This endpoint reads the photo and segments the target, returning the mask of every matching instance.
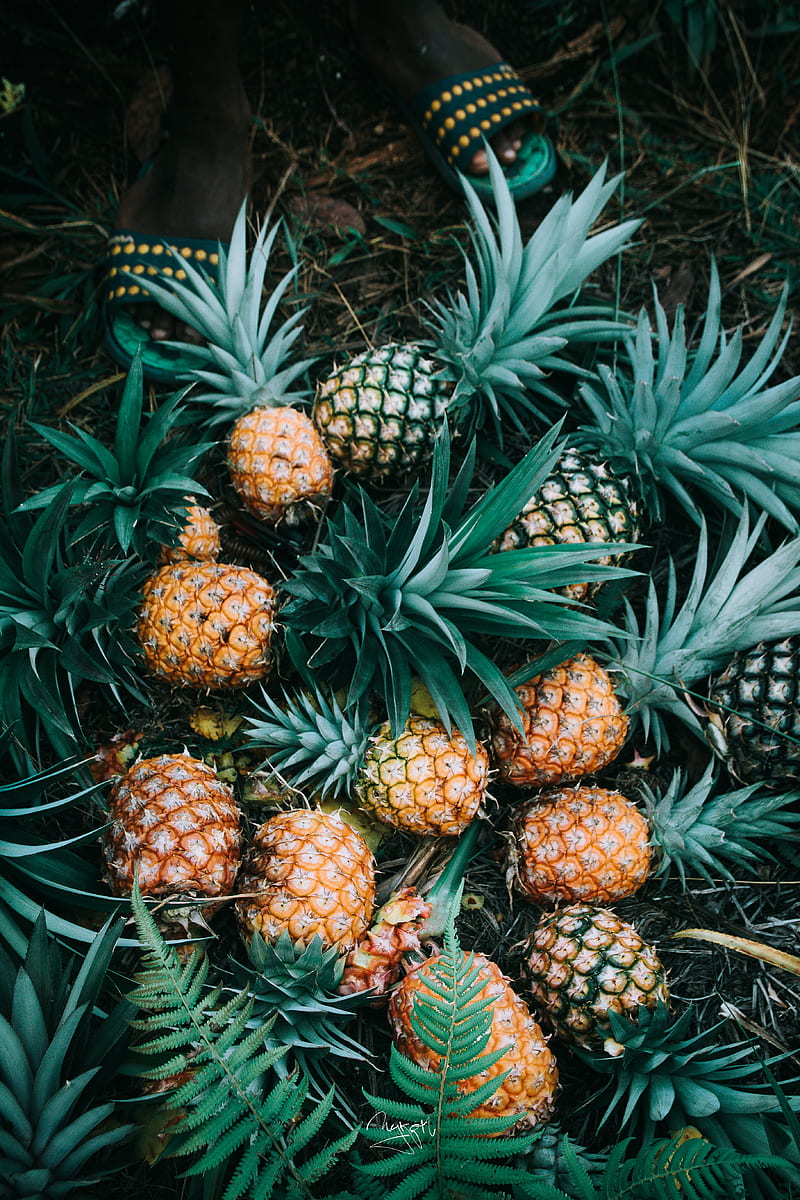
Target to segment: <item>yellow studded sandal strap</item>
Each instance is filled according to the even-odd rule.
[[[181,280],[186,278],[186,271],[181,267],[181,259],[203,269],[210,278],[216,279],[219,265],[219,241],[189,238],[169,243],[163,239],[125,230],[115,230],[108,242],[106,279],[107,285],[106,302],[127,304],[147,299],[146,279],[162,276],[171,277]]]
[[[452,167],[463,170],[486,139],[513,120],[538,114],[538,132],[544,128],[544,115],[540,104],[508,63],[499,63],[478,72],[468,72],[437,82],[418,94],[409,103],[423,129]]]

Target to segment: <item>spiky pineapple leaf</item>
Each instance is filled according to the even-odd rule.
[[[138,651],[130,631],[146,566],[137,559],[110,559],[102,553],[90,554],[75,544],[75,531],[69,520],[72,485],[65,486],[35,518],[29,513],[10,512],[0,524],[0,726],[13,730],[12,754],[20,765],[44,738],[65,758],[81,750],[82,737],[75,691],[83,681],[97,684],[120,704],[123,690],[139,700],[145,699],[137,669]],[[3,497],[12,493],[4,477]]]
[[[694,571],[678,608],[678,575],[673,559],[669,560],[666,588],[658,589],[650,578],[642,623],[626,598],[624,602],[624,623],[629,640],[614,645],[606,665],[614,674],[618,689],[625,698],[632,721],[640,724],[646,737],[651,735],[659,752],[670,744],[665,715],[672,716],[702,738],[704,730],[695,710],[703,697],[691,689],[728,663],[737,649],[749,649],[761,641],[774,641],[800,632],[800,536],[792,538],[753,563],[767,516],[763,513],[751,529],[748,511],[744,509],[731,536],[719,543],[716,561],[710,568],[708,528],[703,518],[700,525]]]
[[[247,247],[247,205],[244,201],[237,216],[228,250],[220,245],[218,283],[211,279],[204,270],[179,257],[165,244],[167,251],[177,258],[187,277],[184,281],[174,276],[157,281],[148,280],[148,291],[163,309],[200,332],[205,344],[172,343],[196,365],[185,371],[186,382],[197,381],[211,389],[206,392],[195,390],[191,398],[193,404],[211,407],[210,423],[228,422],[257,406],[294,405],[306,403],[312,391],[304,380],[313,359],[291,361],[291,354],[302,333],[303,307],[298,307],[273,330],[282,303],[298,271],[297,265],[284,274],[265,298],[262,294],[269,258],[280,224],[261,227],[250,254]]]
[[[26,944],[22,964],[16,967],[11,957],[0,947],[0,1137],[0,1173],[5,1195],[53,1200],[76,1193],[80,1195],[120,1164],[103,1162],[103,1152],[125,1140],[133,1126],[110,1121],[116,1105],[102,1097],[119,1059],[128,1008],[124,1001],[112,1014],[98,1020],[97,1001],[122,924],[110,920],[94,937],[77,973],[65,954],[50,936],[40,915]],[[20,934],[13,940],[25,943]]]
[[[491,997],[476,1000],[483,986],[473,955],[462,952],[451,915],[444,937],[444,951],[430,970],[426,982],[433,996],[415,995],[411,1021],[415,1033],[428,1048],[441,1056],[441,1066],[433,1071],[417,1065],[392,1047],[389,1069],[392,1079],[410,1102],[364,1094],[381,1119],[376,1123],[368,1122],[362,1136],[385,1152],[378,1160],[356,1164],[356,1176],[380,1186],[383,1200],[456,1200],[480,1200],[500,1187],[515,1186],[515,1195],[527,1195],[527,1172],[498,1161],[529,1148],[536,1135],[498,1136],[512,1127],[517,1117],[474,1118],[470,1114],[494,1094],[506,1076],[506,1072],[466,1093],[458,1089],[464,1080],[472,1079],[501,1058],[504,1048],[485,1054],[492,1024]],[[391,1190],[382,1182],[403,1177]]]
[[[754,867],[761,862],[774,860],[773,846],[800,838],[799,790],[775,793],[756,783],[730,791],[722,789],[719,773],[712,759],[699,780],[691,784],[682,770],[676,769],[665,789],[657,796],[643,778],[639,785],[652,833],[661,855],[653,875],[666,881],[675,869],[685,890],[687,871],[699,873],[709,881],[720,876],[731,881],[741,877],[741,867]],[[731,868],[739,868],[736,876]]]
[[[290,598],[281,615],[293,638],[288,646],[300,670],[310,665],[331,687],[345,686],[350,708],[374,691],[386,704],[395,737],[409,716],[412,678],[417,675],[428,689],[446,728],[455,723],[475,748],[467,686],[472,680],[481,684],[518,725],[517,695],[482,647],[486,638],[499,637],[550,642],[610,635],[614,629],[551,590],[569,582],[628,577],[633,573],[625,568],[602,566],[592,560],[613,549],[607,545],[551,546],[491,553],[492,542],[519,512],[552,467],[563,447],[555,446],[557,427],[546,434],[499,484],[463,512],[467,491],[460,476],[455,491],[460,508],[448,494],[450,439],[446,424],[435,446],[429,490],[422,506],[415,486],[398,516],[387,517],[359,485],[329,520],[318,548],[304,557],[284,587]]]
[[[696,523],[700,523],[704,500],[739,514],[743,506],[766,511],[793,533],[799,532],[800,492],[796,464],[800,450],[800,375],[767,387],[780,364],[792,329],[783,330],[789,290],[785,287],[765,334],[749,361],[742,366],[743,336],[741,327],[728,338],[721,325],[721,289],[716,262],[712,259],[708,300],[700,340],[694,348],[687,346],[683,305],[677,308],[672,330],[655,294],[656,329],[644,309],[640,312],[635,333],[626,338],[626,352],[613,367],[599,365],[600,390],[592,381],[582,384],[578,391],[594,422],[580,428],[575,443],[596,449],[639,482],[651,522],[663,520],[667,498],[671,496]]]
[[[564,401],[548,379],[557,370],[584,377],[591,374],[571,360],[569,347],[584,342],[606,342],[619,337],[631,327],[608,304],[582,303],[581,291],[590,275],[628,242],[642,221],[630,220],[590,235],[590,230],[622,179],[621,174],[606,181],[607,164],[603,162],[579,196],[561,195],[527,241],[523,240],[518,214],[503,168],[489,148],[488,153],[495,211],[484,204],[465,177],[464,190],[471,217],[470,234],[472,255],[464,251],[466,290],[428,305],[436,355],[449,365],[455,386],[449,407],[455,421],[466,418],[469,430],[491,427],[501,443],[504,424],[527,436],[531,417],[545,418],[534,398],[543,396],[563,408]]]
[[[63,493],[62,503],[82,508],[83,516],[72,532],[73,541],[114,545],[115,540],[124,556],[132,551],[144,558],[151,558],[156,546],[176,544],[189,505],[210,494],[190,473],[215,443],[190,440],[175,433],[185,413],[180,392],[168,399],[143,423],[143,387],[141,358],[138,350],[125,383],[119,410],[113,450],[79,427],[71,426],[71,435],[33,422],[33,428],[65,458],[80,469],[81,474],[70,482],[53,485],[29,497],[18,507],[21,513],[49,507]]]
[[[783,1160],[783,1169],[800,1183],[800,1149],[794,1145],[779,1103],[770,1084],[761,1080],[764,1064],[756,1057],[753,1045],[746,1040],[727,1045],[717,1036],[725,1021],[699,1032],[692,1032],[692,1014],[689,1009],[673,1021],[665,1005],[659,1004],[656,1008],[640,1012],[637,1024],[613,1011],[609,1013],[611,1036],[621,1050],[616,1056],[584,1048],[574,1050],[579,1060],[607,1079],[610,1096],[600,1121],[605,1122],[614,1114],[618,1128],[645,1138],[653,1137],[666,1124],[667,1128],[692,1126],[716,1146],[731,1148],[742,1154],[754,1153],[764,1159],[777,1155]],[[768,1177],[757,1177],[750,1171],[747,1196],[780,1197]],[[791,1109],[800,1110],[800,1095],[787,1097]],[[768,1067],[786,1058],[782,1055],[765,1060]]]
[[[270,1029],[269,1023],[247,1030],[254,1002],[246,987],[223,1001],[221,985],[208,986],[209,960],[201,950],[192,948],[182,962],[176,951],[165,943],[135,883],[131,900],[138,933],[146,954],[129,1000],[144,1013],[131,1022],[146,1038],[137,1047],[141,1055],[159,1056],[158,1065],[145,1073],[151,1078],[165,1079],[188,1068],[190,1078],[166,1098],[167,1107],[182,1112],[177,1135],[170,1144],[170,1154],[193,1157],[184,1174],[201,1176],[227,1164],[223,1200],[233,1200],[252,1195],[267,1199],[285,1195],[311,1200],[313,1184],[330,1170],[337,1158],[354,1143],[354,1131],[308,1154],[309,1145],[333,1108],[334,1092],[329,1092],[310,1114],[304,1111],[309,1085],[304,1075],[295,1073],[276,1080],[271,1071],[287,1047],[265,1048]]]

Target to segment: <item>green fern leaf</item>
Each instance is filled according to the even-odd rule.
[[[247,1029],[254,1002],[247,987],[222,1003],[222,987],[208,985],[209,963],[203,951],[193,948],[183,963],[175,950],[165,943],[135,884],[131,903],[145,959],[129,999],[145,1014],[130,1022],[146,1036],[138,1051],[145,1056],[163,1055],[165,1049],[181,1052],[147,1073],[152,1078],[167,1079],[176,1066],[189,1069],[192,1076],[166,1099],[166,1105],[184,1114],[168,1153],[193,1158],[184,1175],[200,1177],[223,1167],[227,1177],[222,1200],[240,1200],[244,1196],[266,1200],[311,1200],[313,1185],[354,1142],[355,1132],[345,1135],[311,1156],[303,1154],[324,1124],[333,1103],[332,1092],[309,1114],[303,1112],[309,1085],[306,1077],[297,1072],[275,1080],[274,1065],[287,1052],[285,1047],[264,1047],[269,1037],[270,1023]]]
[[[476,999],[482,989],[473,955],[461,951],[451,916],[444,934],[444,951],[426,982],[433,996],[415,996],[411,1021],[416,1035],[441,1058],[440,1068],[431,1071],[409,1060],[393,1046],[390,1061],[390,1075],[398,1087],[412,1102],[377,1097],[365,1091],[364,1095],[380,1116],[377,1124],[369,1123],[362,1132],[368,1141],[385,1152],[380,1159],[355,1165],[356,1185],[366,1189],[366,1182],[402,1177],[392,1190],[381,1192],[383,1200],[484,1200],[487,1195],[501,1195],[528,1196],[528,1174],[501,1161],[527,1150],[536,1139],[536,1134],[518,1137],[486,1136],[505,1133],[516,1123],[515,1115],[479,1119],[469,1115],[496,1092],[506,1074],[500,1075],[465,1094],[458,1087],[463,1080],[477,1076],[503,1053],[483,1053],[490,1037],[492,999]]]

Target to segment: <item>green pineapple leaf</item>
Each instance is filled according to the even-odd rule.
[[[626,353],[614,368],[599,366],[600,389],[592,382],[583,383],[578,391],[594,422],[580,428],[575,443],[598,450],[624,472],[632,473],[642,488],[646,514],[652,523],[663,521],[668,497],[674,498],[695,523],[700,524],[703,500],[739,515],[744,505],[767,512],[795,535],[799,530],[800,486],[796,465],[800,449],[800,375],[766,386],[780,365],[792,328],[782,331],[789,294],[786,286],[766,331],[750,360],[742,366],[743,338],[741,327],[728,338],[721,326],[721,288],[716,264],[712,258],[710,286],[701,339],[694,348],[687,347],[683,306],[678,307],[671,332],[664,312],[655,296],[656,330],[652,328],[646,309],[641,311],[636,329],[626,340]]]
[[[259,1022],[255,1028],[248,1028],[255,1002],[247,987],[224,998],[222,985],[208,985],[209,959],[195,946],[181,959],[175,949],[166,944],[135,883],[131,900],[138,933],[146,955],[128,1000],[142,1011],[130,1024],[145,1036],[136,1048],[142,1056],[159,1056],[157,1065],[142,1073],[148,1078],[167,1080],[177,1072],[188,1071],[188,1079],[167,1096],[166,1107],[182,1113],[177,1134],[170,1143],[169,1154],[192,1157],[186,1175],[201,1177],[222,1168],[228,1178],[223,1194],[227,1200],[256,1195],[266,1200],[283,1195],[312,1200],[314,1184],[352,1144],[356,1135],[352,1132],[308,1155],[309,1144],[327,1119],[333,1104],[333,1090],[322,1098],[311,1113],[304,1112],[309,1086],[306,1076],[295,1072],[276,1079],[272,1070],[287,1051],[287,1046],[266,1047],[272,1024]]]
[[[105,826],[105,808],[101,795],[104,785],[95,783],[83,784],[83,777],[88,761],[73,760],[54,768],[29,772],[16,779],[9,778],[17,773],[4,757],[10,742],[10,731],[0,737],[0,760],[10,781],[0,785],[0,902],[17,916],[31,922],[45,919],[48,930],[71,944],[92,943],[94,931],[60,914],[76,909],[118,914],[128,903],[98,889],[96,857],[82,857],[74,848],[96,841]],[[54,821],[69,815],[77,816],[85,809],[95,815],[86,831],[64,838],[53,838]],[[43,799],[52,786],[60,790],[74,776],[74,785],[67,794],[52,800]],[[116,943],[121,947],[138,946],[138,940],[119,937]]]
[[[101,1178],[119,1168],[119,1162],[110,1161],[104,1152],[126,1140],[133,1127],[114,1120],[115,1102],[103,1098],[119,1062],[125,1036],[128,1007],[123,1001],[111,1014],[98,1019],[98,998],[122,924],[111,920],[95,935],[78,972],[47,932],[43,915],[38,917],[19,967],[0,945],[0,1121],[0,1174],[4,1195],[52,1200],[73,1194],[84,1195]],[[18,932],[6,940],[25,945],[25,937]],[[10,933],[8,916],[2,924]]]
[[[82,738],[76,698],[77,687],[84,681],[96,684],[121,705],[123,691],[142,701],[144,697],[137,669],[138,652],[130,632],[146,567],[139,560],[107,558],[102,552],[90,553],[75,544],[75,532],[69,521],[73,484],[66,484],[35,519],[29,513],[11,512],[0,526],[0,726],[13,730],[11,753],[23,767],[41,741],[49,742],[58,754],[68,758],[81,751]],[[11,494],[4,478],[4,498]]]
[[[754,868],[761,862],[775,860],[771,847],[800,839],[799,791],[776,792],[767,790],[757,782],[731,791],[721,789],[719,774],[712,760],[700,779],[691,785],[681,769],[675,770],[667,786],[658,797],[643,778],[638,784],[651,829],[651,838],[657,846],[660,856],[652,876],[666,881],[675,868],[685,891],[687,872],[698,873],[711,882],[715,875],[731,881],[741,877],[742,867]]]
[[[754,1154],[765,1160],[780,1155],[783,1170],[800,1183],[800,1151],[791,1138],[781,1107],[770,1084],[759,1080],[765,1065],[755,1057],[751,1042],[724,1043],[716,1037],[725,1022],[692,1034],[690,1009],[673,1021],[665,1005],[659,1004],[654,1010],[641,1010],[636,1024],[615,1012],[609,1012],[611,1036],[618,1049],[613,1057],[607,1052],[576,1048],[575,1055],[595,1072],[608,1078],[609,1098],[600,1122],[614,1116],[619,1129],[650,1139],[663,1128],[694,1127],[715,1146],[730,1148],[741,1154]],[[779,1197],[768,1179],[749,1179],[748,1197]],[[787,1098],[792,1110],[800,1110],[800,1095]],[[768,1066],[782,1060],[785,1055],[766,1060]]]
[[[394,737],[403,728],[409,713],[412,675],[418,676],[431,693],[441,720],[449,730],[452,719],[475,748],[465,677],[480,684],[518,724],[517,697],[504,675],[483,649],[484,639],[495,637],[548,641],[577,640],[619,632],[551,590],[569,582],[629,577],[633,571],[592,562],[612,548],[604,544],[557,545],[491,553],[492,542],[518,512],[556,461],[561,447],[553,448],[558,429],[549,431],[496,487],[463,513],[448,496],[450,441],[446,425],[436,444],[429,492],[420,507],[415,486],[398,517],[387,518],[361,487],[353,487],[351,496],[327,522],[325,534],[317,548],[303,559],[284,587],[290,598],[281,615],[293,638],[288,647],[301,671],[309,664],[331,687],[346,686],[348,708],[376,691],[386,704]],[[462,507],[467,491],[458,479],[454,490]],[[635,547],[617,543],[614,552]]]
[[[701,738],[705,733],[694,703],[704,697],[690,691],[729,661],[735,651],[800,633],[800,537],[791,538],[750,566],[766,521],[763,513],[751,530],[749,515],[745,508],[732,535],[720,543],[716,564],[710,567],[707,525],[701,520],[693,576],[678,608],[678,577],[673,559],[669,560],[663,604],[654,580],[650,579],[642,623],[626,598],[624,623],[628,638],[625,644],[617,643],[605,665],[612,671],[633,723],[640,724],[645,737],[652,736],[658,752],[670,745],[665,715],[676,719]]]
[[[285,273],[265,299],[262,294],[270,255],[280,224],[261,227],[251,252],[247,249],[246,200],[237,216],[228,250],[219,248],[219,280],[216,284],[205,272],[167,248],[186,273],[185,281],[173,277],[156,282],[148,279],[147,290],[164,310],[193,327],[205,339],[203,344],[171,343],[196,364],[185,372],[185,381],[203,383],[210,391],[193,390],[192,404],[211,407],[210,424],[230,421],[258,406],[299,405],[310,399],[310,389],[303,380],[313,359],[289,361],[296,342],[301,338],[304,308],[298,307],[271,332],[288,289],[297,274],[298,266]]]
[[[176,394],[160,406],[142,426],[143,394],[141,358],[137,352],[127,378],[119,410],[113,452],[82,429],[72,425],[72,435],[34,423],[32,427],[66,459],[81,469],[77,479],[44,489],[24,501],[19,507],[20,513],[46,508],[64,491],[70,507],[80,506],[83,515],[72,534],[74,542],[84,542],[84,551],[110,543],[109,549],[118,548],[124,556],[132,552],[148,560],[160,544],[176,545],[189,505],[210,494],[190,473],[215,443],[201,443],[178,436],[175,431],[184,414],[181,394]]]
[[[590,231],[623,177],[606,178],[607,164],[603,162],[579,196],[563,195],[557,200],[526,243],[523,239],[516,207],[501,165],[489,148],[488,154],[494,199],[494,213],[483,203],[465,178],[464,189],[472,221],[469,229],[473,255],[464,251],[466,290],[429,304],[432,341],[438,359],[446,363],[455,386],[448,406],[454,423],[464,419],[470,432],[490,426],[501,443],[504,425],[529,436],[531,418],[547,419],[533,398],[541,396],[563,408],[564,401],[549,380],[555,371],[586,377],[591,373],[573,363],[567,351],[577,343],[614,341],[631,327],[607,304],[581,302],[586,280],[599,266],[621,250],[642,223],[633,219],[591,235]]]
[[[470,1114],[493,1095],[505,1077],[505,1073],[463,1094],[458,1085],[478,1075],[502,1056],[504,1048],[485,1054],[492,1024],[491,997],[476,1000],[483,987],[473,955],[462,952],[451,916],[444,938],[444,952],[430,969],[429,984],[433,997],[415,995],[412,1016],[413,1030],[429,1049],[442,1056],[440,1069],[428,1070],[410,1061],[393,1046],[389,1068],[392,1079],[409,1102],[364,1094],[379,1116],[378,1122],[368,1122],[362,1132],[367,1141],[384,1152],[375,1161],[358,1163],[355,1175],[381,1189],[382,1200],[441,1200],[445,1197],[480,1200],[500,1187],[515,1186],[514,1195],[527,1195],[527,1172],[498,1162],[513,1153],[524,1153],[537,1135],[499,1136],[513,1126],[517,1116],[474,1118]],[[390,1191],[384,1181],[401,1178]]]

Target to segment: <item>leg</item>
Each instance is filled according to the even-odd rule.
[[[127,189],[120,203],[116,225],[165,239],[191,237],[227,239],[250,182],[249,155],[250,110],[243,87],[238,62],[238,41],[245,0],[165,0],[167,30],[170,41],[173,94],[167,115],[167,137],[150,170]],[[133,310],[136,320],[149,331],[152,340],[197,341],[196,333],[155,306],[139,305]]]
[[[427,86],[454,74],[481,69],[501,61],[501,56],[478,32],[450,20],[435,0],[402,0],[394,5],[388,0],[382,4],[369,0],[350,0],[350,17],[355,36],[367,60],[401,97],[409,98]],[[525,130],[524,121],[516,121],[496,132],[489,141],[501,164],[510,165],[516,160]],[[478,176],[488,174],[486,151],[479,150],[465,167],[467,172]]]

